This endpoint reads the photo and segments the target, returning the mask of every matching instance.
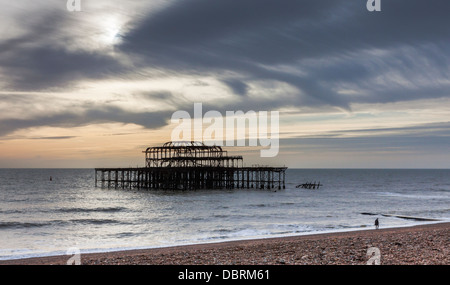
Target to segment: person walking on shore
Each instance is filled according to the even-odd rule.
[[[379,222],[378,217],[375,221],[375,226],[377,230],[379,227]]]

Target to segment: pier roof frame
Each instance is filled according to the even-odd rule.
[[[163,167],[170,166],[174,167],[187,166],[195,167],[199,166],[216,167],[224,166],[229,167],[234,167],[244,162],[242,156],[229,156],[227,151],[224,151],[221,146],[208,146],[201,142],[189,141],[172,141],[164,143],[162,146],[149,147],[144,151],[146,164],[147,167]]]

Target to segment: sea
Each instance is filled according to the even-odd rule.
[[[57,255],[70,255],[77,251],[81,254],[86,253],[164,247],[168,246],[275,237],[358,230],[374,230],[374,222],[377,217],[381,228],[398,227],[450,221],[450,170],[446,169],[287,169],[285,189],[240,189],[173,191],[134,189],[108,189],[95,186],[95,169],[0,169],[0,260]],[[305,189],[295,187],[300,184],[320,181],[320,189]]]

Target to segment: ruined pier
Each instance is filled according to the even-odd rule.
[[[198,142],[169,142],[160,147],[150,147],[145,150],[145,167],[135,168],[95,168],[95,185],[100,187],[130,189],[135,188],[148,189],[183,190],[210,189],[273,189],[285,189],[285,175],[286,167],[273,167],[256,165],[249,167],[243,166],[243,156],[231,156],[219,146],[208,146]]]

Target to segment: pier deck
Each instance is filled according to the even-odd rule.
[[[208,189],[249,189],[253,188],[260,189],[285,189],[285,173],[286,167],[146,167],[142,168],[95,168],[95,185],[107,188],[116,188],[129,189],[133,188],[154,189],[183,190]]]

